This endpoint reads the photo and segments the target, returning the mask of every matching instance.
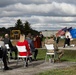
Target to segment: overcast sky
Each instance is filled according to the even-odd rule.
[[[34,28],[32,29],[40,31],[43,30],[47,30],[60,29],[65,27],[69,27],[68,28],[72,26],[74,29],[76,26],[76,0],[0,0],[0,28],[2,27],[6,27],[6,28],[15,26],[16,21],[19,19],[21,19],[23,23],[26,21],[27,21],[31,24],[31,28]]]

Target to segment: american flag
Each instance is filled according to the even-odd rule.
[[[56,36],[63,36],[67,30],[67,27],[64,28],[60,30],[56,33]]]

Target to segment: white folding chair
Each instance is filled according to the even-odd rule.
[[[7,50],[8,62],[10,61],[10,49],[9,44],[5,44],[5,46]]]
[[[10,49],[9,45],[7,44],[5,44],[6,49]]]
[[[25,68],[25,66],[28,62],[28,58],[32,56],[31,55],[29,56],[27,51],[26,46],[20,46],[16,45],[16,46],[18,50],[18,54],[17,65],[20,57],[23,61],[24,66]],[[20,53],[23,53],[21,56]],[[24,54],[27,53],[27,55]]]
[[[52,60],[52,58],[48,60],[50,61],[54,63],[55,54],[54,49],[54,45],[52,44],[45,44],[46,49],[47,49],[46,53],[45,60],[46,61],[48,55],[51,56],[53,55],[54,56],[53,61]]]

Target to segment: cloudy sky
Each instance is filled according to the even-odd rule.
[[[66,27],[71,27],[71,25],[74,29],[76,26],[76,1],[74,0],[0,0],[0,28],[2,27],[6,27],[6,28],[15,26],[16,21],[19,19],[21,19],[23,23],[26,21],[27,21],[31,24],[31,28],[34,28],[32,29],[40,31],[43,30],[47,30],[60,29]]]

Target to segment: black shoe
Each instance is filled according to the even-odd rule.
[[[37,59],[32,59],[35,61],[37,61]]]
[[[26,62],[26,67],[28,67],[28,62]]]
[[[2,70],[12,70],[12,68],[7,67]]]
[[[15,60],[17,60],[17,57],[15,57]]]
[[[13,57],[10,57],[10,59],[13,59]]]

